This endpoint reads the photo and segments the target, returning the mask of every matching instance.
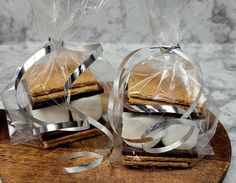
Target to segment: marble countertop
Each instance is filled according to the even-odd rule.
[[[192,45],[182,45],[183,50],[196,57],[199,61],[203,71],[205,85],[209,88],[221,111],[220,116],[220,121],[222,122],[228,133],[231,141],[232,149],[232,158],[229,170],[225,178],[224,183],[231,183],[235,182],[236,176],[235,172],[236,168],[236,97],[236,64],[235,60],[236,56],[236,45],[232,44],[206,44],[202,45],[198,44]],[[24,43],[16,45],[8,45],[6,44],[0,45],[0,77],[1,81],[0,85],[0,89],[10,81],[16,68],[23,63],[26,58],[27,58],[44,44],[40,43]],[[115,70],[119,64],[126,55],[131,51],[138,48],[148,46],[143,44],[112,44],[106,43],[104,46],[104,55],[110,62]],[[1,109],[3,107],[0,100]]]

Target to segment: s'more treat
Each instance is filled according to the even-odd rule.
[[[157,106],[167,105],[185,110],[189,108],[192,103],[198,95],[199,87],[193,80],[184,78],[176,73],[172,70],[164,70],[162,67],[158,68],[154,65],[150,63],[141,62],[132,69],[129,76],[126,96],[129,104],[131,105],[146,106],[144,105]],[[150,166],[173,167],[180,167],[184,168],[189,167],[192,159],[198,156],[195,148],[198,138],[199,130],[195,127],[191,136],[179,147],[171,151],[163,153],[148,153],[143,150],[145,146],[148,147],[163,147],[171,144],[177,141],[186,135],[189,131],[191,127],[186,125],[173,125],[168,127],[166,133],[162,138],[146,143],[133,143],[125,141],[123,149],[123,164],[130,166]],[[151,128],[155,124],[160,121],[163,116],[167,119],[176,118],[175,114],[172,114],[167,111],[161,114],[155,113],[134,111],[129,108],[125,107],[124,112],[122,115],[122,137],[130,139],[141,139],[146,130]],[[202,97],[198,103],[195,112],[197,117],[203,110],[205,99]],[[146,137],[150,136],[155,138],[155,133],[151,133]]]
[[[50,66],[44,62],[32,66],[24,75],[24,82],[26,86],[28,94],[32,104],[32,108],[30,111],[32,116],[42,121],[50,123],[54,123],[72,121],[80,122],[80,117],[72,111],[69,111],[65,103],[65,99],[64,86],[66,81],[77,67],[79,62],[84,60],[82,55],[73,58],[66,58],[62,60],[55,58],[51,60]],[[102,122],[102,93],[104,92],[102,87],[90,70],[87,70],[81,74],[73,84],[70,90],[71,100],[71,105],[78,110],[93,118]],[[98,135],[100,133],[98,129],[90,127],[90,129],[78,132],[58,131],[50,132],[42,134],[43,146],[45,148],[53,147],[65,143]],[[34,124],[37,128],[38,124]]]

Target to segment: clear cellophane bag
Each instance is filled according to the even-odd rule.
[[[210,141],[214,135],[218,124],[219,111],[214,101],[204,83],[201,68],[197,60],[182,50],[179,44],[184,37],[185,33],[189,27],[184,25],[182,21],[184,16],[191,16],[191,9],[194,7],[202,7],[201,2],[184,0],[171,1],[167,0],[151,0],[149,1],[137,1],[140,6],[147,16],[157,46],[148,48],[143,48],[135,50],[129,54],[127,56],[120,65],[115,77],[109,103],[109,117],[112,128],[119,135],[124,142],[121,146],[123,163],[129,166],[146,166],[153,167],[157,166],[166,167],[185,168],[193,166],[206,155],[211,155],[215,153],[210,143]]]
[[[107,128],[107,106],[113,75],[113,69],[107,60],[101,56],[103,51],[101,44],[83,45],[67,42],[67,39],[79,29],[89,16],[94,14],[101,9],[106,2],[103,0],[84,0],[80,1],[62,0],[43,1],[30,0],[38,30],[50,39],[48,43],[22,64],[17,70],[12,80],[2,91],[2,98],[8,117],[9,136],[12,144],[24,144],[46,148],[53,148],[59,145],[65,144],[66,151],[62,155],[68,155],[68,151],[73,153],[61,159],[63,162],[75,158],[89,157],[77,166],[65,169],[69,173],[74,173],[86,170],[98,165],[109,157],[112,149],[113,141],[113,137],[111,133]]]

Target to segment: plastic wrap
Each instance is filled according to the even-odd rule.
[[[185,168],[193,166],[204,156],[214,154],[210,141],[214,135],[218,122],[219,111],[212,98],[209,92],[204,85],[201,68],[196,60],[181,49],[179,43],[183,37],[187,27],[181,24],[182,18],[191,15],[189,7],[200,6],[198,1],[181,1],[151,0],[149,1],[136,1],[142,5],[147,15],[152,31],[156,41],[157,47],[143,48],[135,50],[128,55],[120,65],[115,77],[114,84],[109,103],[109,117],[112,128],[123,140],[122,151],[123,164],[129,166],[170,167]]]
[[[99,138],[98,135],[104,133],[111,142],[98,143],[91,146],[91,142],[85,143],[79,146],[79,150],[84,152],[77,152],[66,157],[62,157],[61,161],[90,156],[97,159],[82,166],[68,167],[65,170],[69,173],[74,173],[86,170],[99,164],[109,157],[112,150],[113,139],[112,135],[106,126],[107,106],[107,96],[109,96],[113,74],[111,64],[104,58],[100,57],[103,50],[101,44],[87,45],[86,46],[69,44],[64,41],[80,27],[87,17],[93,14],[103,6],[104,0],[81,0],[83,1],[62,0],[42,1],[30,0],[38,27],[38,28],[46,36],[50,38],[48,43],[25,62],[16,72],[13,79],[2,92],[2,99],[9,118],[9,133],[12,144],[24,143],[29,145],[49,148],[69,142],[90,137]],[[101,153],[91,152],[87,150],[93,148]],[[74,147],[70,151],[78,151]],[[108,82],[107,78],[111,79]]]

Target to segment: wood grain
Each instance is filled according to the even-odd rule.
[[[84,144],[90,145],[90,149],[103,144],[106,143],[106,138],[102,135],[97,138],[92,138],[78,142],[54,148],[48,150],[24,145],[10,145],[6,125],[6,120],[4,111],[0,111],[0,176],[4,183],[49,183],[84,183],[88,182],[97,183],[99,182],[104,183],[152,183],[164,183],[168,182],[175,183],[213,183],[222,181],[229,167],[231,156],[231,147],[229,138],[223,126],[219,123],[216,134],[211,142],[214,148],[215,154],[216,155],[204,157],[197,165],[192,168],[179,170],[173,169],[159,169],[161,168],[146,169],[128,168],[121,165],[120,159],[112,162],[105,161],[101,166],[79,174],[71,174],[69,175],[64,172],[62,165],[57,163],[59,157],[70,152],[80,151]],[[119,150],[115,149],[113,155],[113,157],[119,156]]]

